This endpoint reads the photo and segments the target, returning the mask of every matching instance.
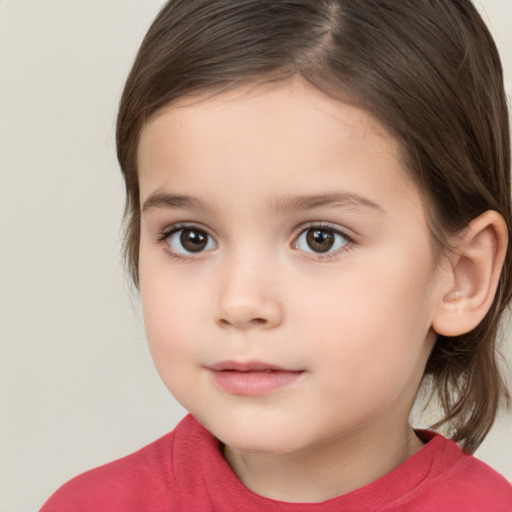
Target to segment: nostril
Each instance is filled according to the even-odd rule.
[[[223,328],[231,327],[244,330],[252,328],[261,329],[265,329],[279,325],[282,319],[282,313],[279,304],[273,301],[266,300],[266,302],[244,301],[229,301],[225,300],[219,304],[215,317],[215,321],[217,325]]]
[[[263,325],[267,324],[267,320],[266,319],[257,317],[259,318],[254,318],[250,320],[249,321],[247,325]],[[234,325],[238,322],[235,321],[231,322],[231,321],[225,318],[220,318],[219,322],[221,325],[226,326]]]

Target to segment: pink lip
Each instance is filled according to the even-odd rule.
[[[302,375],[303,371],[290,370],[277,366],[260,362],[249,362],[223,361],[208,367],[210,371],[215,384],[224,390],[233,394],[249,396],[258,396],[268,394],[290,384],[296,380]]]

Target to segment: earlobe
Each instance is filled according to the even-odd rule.
[[[469,225],[453,254],[449,271],[449,288],[445,290],[433,317],[432,328],[438,334],[451,337],[464,334],[475,328],[485,316],[492,304],[496,291],[508,244],[508,233],[505,221],[501,215],[495,211],[489,210],[472,221]]]

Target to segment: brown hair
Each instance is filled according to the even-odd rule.
[[[146,34],[128,78],[120,104],[117,127],[117,150],[127,192],[125,253],[132,278],[138,287],[138,264],[140,212],[137,170],[137,146],[142,127],[164,106],[180,98],[206,91],[222,91],[245,83],[279,81],[298,74],[326,94],[364,109],[377,119],[401,142],[407,167],[424,195],[435,254],[446,249],[447,235],[457,233],[485,210],[498,210],[511,230],[509,122],[500,58],[490,33],[470,0],[171,0],[164,6]],[[449,338],[440,336],[429,359],[425,374],[444,409],[444,417],[435,425],[449,424],[452,438],[470,452],[476,449],[492,426],[502,397],[508,397],[497,363],[496,341],[500,319],[510,300],[512,288],[511,272],[512,253],[509,246],[494,303],[481,325],[466,335]]]

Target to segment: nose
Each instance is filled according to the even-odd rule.
[[[230,327],[242,330],[258,328],[267,329],[279,326],[283,319],[283,309],[275,274],[260,260],[241,258],[237,260],[226,262],[226,267],[219,275],[219,291],[216,321],[221,327]]]

